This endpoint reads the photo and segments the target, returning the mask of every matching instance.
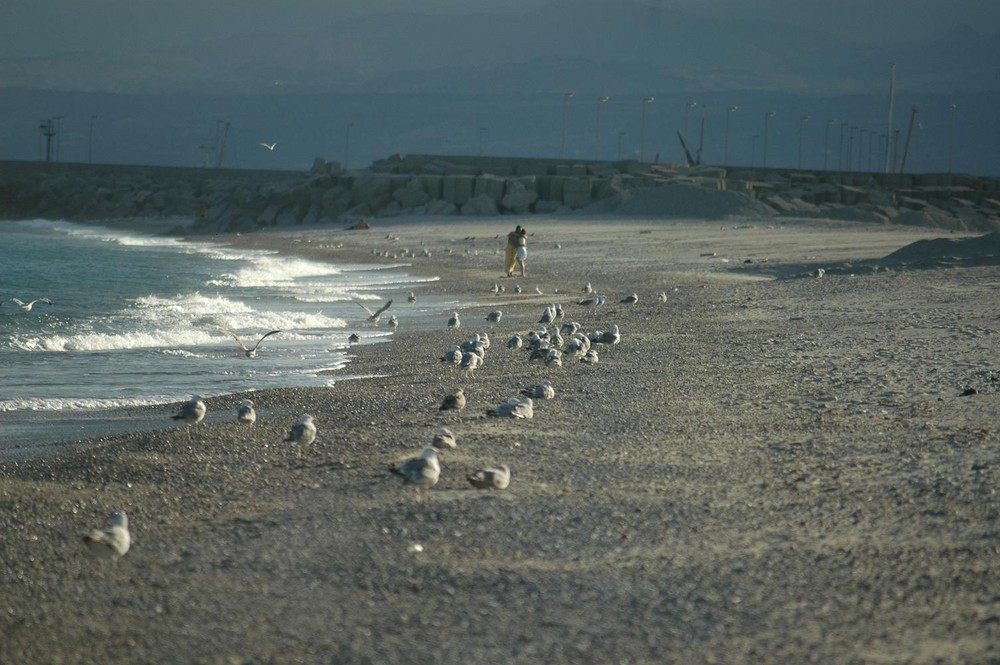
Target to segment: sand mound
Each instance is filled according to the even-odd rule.
[[[940,238],[920,240],[905,246],[884,257],[883,262],[906,265],[912,267],[948,265],[1000,265],[1000,232],[994,232],[982,236],[959,238]]]
[[[599,201],[578,211],[582,215],[607,214],[643,218],[667,217],[674,218],[718,219],[735,216],[753,216],[765,214],[774,214],[772,210],[746,193],[718,190],[688,185],[664,185],[664,186],[630,189],[610,198]]]

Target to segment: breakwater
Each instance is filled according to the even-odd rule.
[[[363,169],[347,171],[338,163],[317,159],[308,172],[0,161],[0,219],[19,219],[41,217],[85,221],[143,217],[153,219],[184,218],[186,231],[217,232],[247,232],[266,227],[306,225],[350,225],[362,218],[420,215],[584,214],[588,211],[666,217],[718,217],[732,214],[816,217],[990,231],[1000,229],[1000,179],[957,174],[888,174],[655,164],[635,162],[582,162],[561,160],[425,155],[395,155]]]

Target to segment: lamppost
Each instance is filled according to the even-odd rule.
[[[55,136],[56,140],[55,159],[58,162],[60,158],[61,138],[61,121],[66,117],[63,115],[58,115],[53,118],[55,125]]]
[[[768,132],[769,130],[769,119],[777,113],[773,110],[769,110],[765,113],[764,126],[763,153],[762,165],[765,169],[767,165]]]
[[[751,167],[755,166],[755,159],[756,145],[757,141],[760,137],[760,135],[756,134],[752,136],[751,164]]]
[[[625,131],[621,130],[618,133],[617,158],[618,161],[621,161],[622,157],[622,140],[626,133]]]
[[[487,127],[479,127],[479,140],[478,155],[482,157],[483,151],[483,146],[484,136],[487,130]]]
[[[802,168],[802,155],[803,133],[803,127],[805,122],[811,119],[811,116],[807,115],[802,115],[800,119],[798,142],[798,169],[801,170]]]
[[[725,129],[724,150],[724,162],[728,165],[729,126],[729,120],[731,114],[738,110],[738,106],[732,106],[727,108]]]
[[[953,156],[955,132],[955,124],[957,104],[953,103],[949,105],[950,113],[949,147],[948,156],[948,174],[952,173],[953,169]]]
[[[859,171],[863,171],[862,161],[864,145],[864,141],[865,135],[868,130],[861,128],[859,131],[858,152],[857,169]]]
[[[596,146],[595,159],[600,160],[601,156],[601,118],[603,105],[609,100],[609,96],[597,96],[597,125],[596,130],[597,134],[596,141]]]
[[[351,130],[355,124],[352,122],[348,122],[345,129],[345,157],[344,166],[345,170],[350,170],[349,164],[350,162],[350,146]]]
[[[88,146],[88,163],[92,163],[93,134],[94,126],[94,121],[97,116],[91,114],[89,123]]]
[[[844,137],[844,129],[850,126],[848,122],[841,122],[840,140],[838,150],[838,170],[843,170],[843,159]]]
[[[824,134],[824,147],[823,170],[827,170],[828,166],[829,142],[829,130],[831,125],[837,121],[833,119],[828,119],[826,123]]]
[[[848,172],[853,170],[853,155],[854,133],[858,128],[852,125],[849,128],[847,148],[847,156],[846,163]]]
[[[575,92],[570,91],[564,93],[563,98],[563,110],[562,143],[561,147],[560,158],[564,158],[565,156],[567,137],[567,122],[568,102],[569,98],[575,96]]]
[[[642,98],[641,111],[641,126],[640,149],[640,162],[644,161],[645,126],[646,106],[654,101],[654,98],[650,96]]]
[[[689,144],[688,129],[688,117],[690,109],[698,105],[696,101],[690,101],[685,104],[684,121],[684,138],[685,142]]]

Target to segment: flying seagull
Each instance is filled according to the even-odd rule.
[[[242,339],[235,333],[225,329],[224,332],[236,341],[244,352],[247,358],[254,359],[257,355],[257,350],[262,341],[271,335],[282,332],[281,330],[273,330],[263,335],[252,348],[248,348]]]
[[[31,301],[27,303],[22,301],[17,298],[11,298],[11,301],[20,306],[23,311],[28,312],[32,311],[34,305],[38,302],[43,302],[51,305],[53,304],[51,300],[45,297],[43,297]]]
[[[381,307],[377,310],[374,311],[359,301],[353,301],[365,310],[369,316],[368,320],[376,324],[377,324],[382,313],[390,307],[393,301],[390,299]]]
[[[271,144],[264,142],[259,142],[259,146],[260,145],[273,152],[277,144],[277,142],[269,143]]]

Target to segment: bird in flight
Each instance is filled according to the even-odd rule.
[[[377,310],[374,311],[359,301],[353,301],[365,310],[369,316],[368,320],[376,324],[377,324],[382,313],[390,307],[393,301],[390,299],[381,307]]]
[[[271,335],[282,332],[281,330],[273,330],[263,335],[252,348],[248,348],[241,338],[235,333],[225,329],[224,332],[236,341],[244,352],[247,357],[251,359],[256,358],[257,354],[257,349],[263,340]]]
[[[26,303],[22,301],[17,298],[11,298],[11,301],[20,306],[23,311],[28,312],[32,311],[34,305],[38,302],[43,302],[47,304],[52,305],[53,304],[51,300],[47,298],[43,297],[44,298],[39,298]]]
[[[259,142],[259,146],[260,145],[273,152],[277,144],[277,142],[271,143],[270,144],[265,142]]]

